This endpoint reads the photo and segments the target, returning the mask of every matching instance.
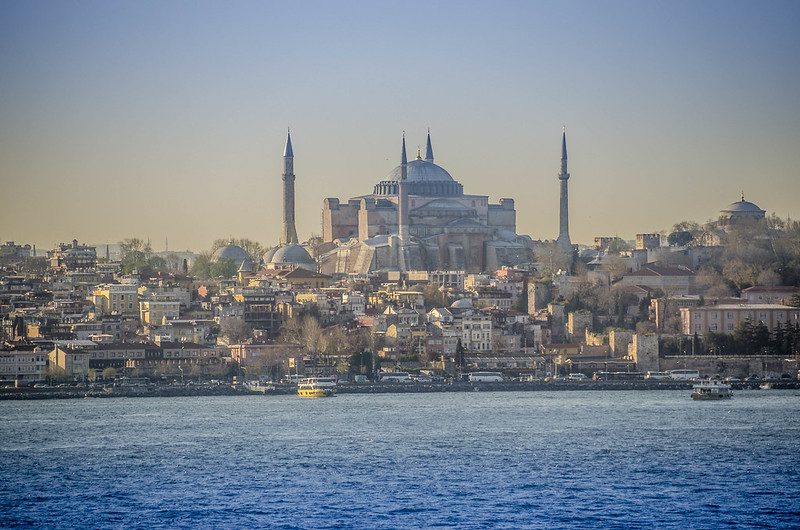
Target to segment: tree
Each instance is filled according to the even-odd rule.
[[[551,277],[556,274],[559,270],[567,270],[570,262],[570,256],[554,242],[547,242],[537,246],[534,252],[534,259],[539,265],[541,274],[546,277]]]
[[[694,239],[694,235],[689,231],[683,230],[673,232],[668,236],[667,241],[670,246],[684,246],[690,243]]]
[[[611,280],[614,281],[622,277],[627,271],[627,264],[622,258],[616,255],[610,255],[605,258],[602,263],[602,267],[608,272],[611,277]]]
[[[239,343],[251,337],[252,333],[252,329],[241,317],[228,317],[221,320],[220,325],[220,333],[227,338],[230,343]]]
[[[196,256],[189,270],[191,275],[202,279],[207,279],[212,277],[211,271],[212,261],[212,256],[210,252],[202,252]]]
[[[71,378],[70,374],[68,374],[66,370],[56,365],[49,365],[46,371],[46,376],[49,381],[53,384],[63,383],[69,381]]]
[[[625,251],[630,250],[630,246],[627,242],[622,239],[618,237],[614,237],[610,244],[608,245],[607,252],[610,255],[617,256],[621,253]]]
[[[230,259],[223,258],[211,264],[210,269],[210,276],[215,278],[219,277],[228,278],[235,276],[238,270],[238,265]]]
[[[129,274],[134,271],[140,272],[146,268],[152,249],[150,245],[144,241],[138,238],[128,238],[119,242],[121,257],[121,266],[123,273]]]
[[[435,307],[442,307],[446,305],[444,300],[445,294],[436,284],[427,284],[422,291],[426,309],[429,310]]]
[[[106,367],[108,368],[103,369],[102,374],[103,379],[106,380],[113,380],[115,379],[117,375],[117,371],[115,368],[111,367]]]

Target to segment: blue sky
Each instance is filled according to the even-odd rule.
[[[519,232],[545,239],[556,236],[560,127],[568,125],[573,240],[589,243],[596,234],[632,237],[635,233],[665,229],[683,219],[707,220],[741,194],[780,216],[800,217],[800,2],[160,2],[3,2],[0,14],[0,184],[25,198],[0,208],[0,238],[48,245],[74,237],[93,242],[115,241],[133,235],[195,249],[206,248],[216,237],[249,237],[270,245],[278,239],[281,157],[286,127],[292,126],[296,160],[299,236],[319,233],[322,198],[365,194],[398,163],[400,133],[406,129],[411,147],[423,144],[426,127],[431,127],[437,159],[471,193],[516,198]]]

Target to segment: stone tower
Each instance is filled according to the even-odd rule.
[[[558,176],[560,183],[560,204],[559,227],[559,234],[557,240],[559,247],[571,256],[573,249],[569,234],[568,192],[568,181],[570,176],[568,172],[567,159],[566,133],[564,128],[562,135],[562,149],[561,168]]]
[[[282,176],[283,184],[283,209],[282,230],[280,238],[280,244],[298,244],[298,239],[295,224],[295,193],[294,188],[295,176],[293,172],[293,153],[290,132],[287,135],[287,140],[283,156],[284,160],[284,171]]]

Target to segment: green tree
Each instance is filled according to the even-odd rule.
[[[202,279],[208,279],[212,277],[211,268],[213,264],[212,260],[212,256],[210,252],[202,252],[196,256],[189,270],[190,274],[195,277]]]
[[[103,369],[102,374],[103,379],[106,380],[111,380],[115,379],[117,375],[117,371],[115,368],[111,367],[106,367],[108,368]]]

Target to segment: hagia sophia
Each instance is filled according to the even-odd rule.
[[[488,195],[465,194],[463,185],[452,177],[448,171],[435,163],[431,139],[428,132],[424,159],[418,151],[416,159],[408,161],[403,137],[400,164],[374,186],[372,193],[352,198],[345,203],[336,198],[326,198],[323,203],[323,244],[316,249],[322,273],[365,273],[372,270],[389,269],[412,270],[463,270],[473,272],[496,269],[503,265],[515,265],[531,262],[533,243],[531,237],[516,234],[516,212],[513,198],[503,198],[496,204],[490,203]]]
[[[466,194],[463,185],[435,161],[431,137],[428,130],[424,159],[418,149],[415,160],[408,161],[404,134],[402,138],[400,164],[375,184],[371,193],[351,198],[344,202],[337,198],[324,198],[322,212],[322,241],[313,245],[299,243],[295,223],[294,156],[290,132],[284,150],[282,229],[279,244],[268,249],[259,264],[253,263],[242,248],[230,244],[218,250],[213,258],[233,260],[242,270],[250,271],[259,266],[272,270],[303,269],[328,274],[362,274],[383,270],[462,270],[466,272],[482,272],[495,270],[501,267],[533,263],[533,249],[542,242],[517,232],[514,198],[501,198],[498,203],[490,203],[488,195]],[[575,248],[569,237],[568,183],[569,179],[566,134],[565,130],[562,135],[561,167],[558,175],[560,190],[559,235],[554,241],[565,253],[574,254]],[[755,204],[745,200],[743,193],[741,199],[722,209],[715,225],[719,230],[741,221],[764,219],[766,212]],[[712,245],[721,238],[715,237],[707,240]]]

